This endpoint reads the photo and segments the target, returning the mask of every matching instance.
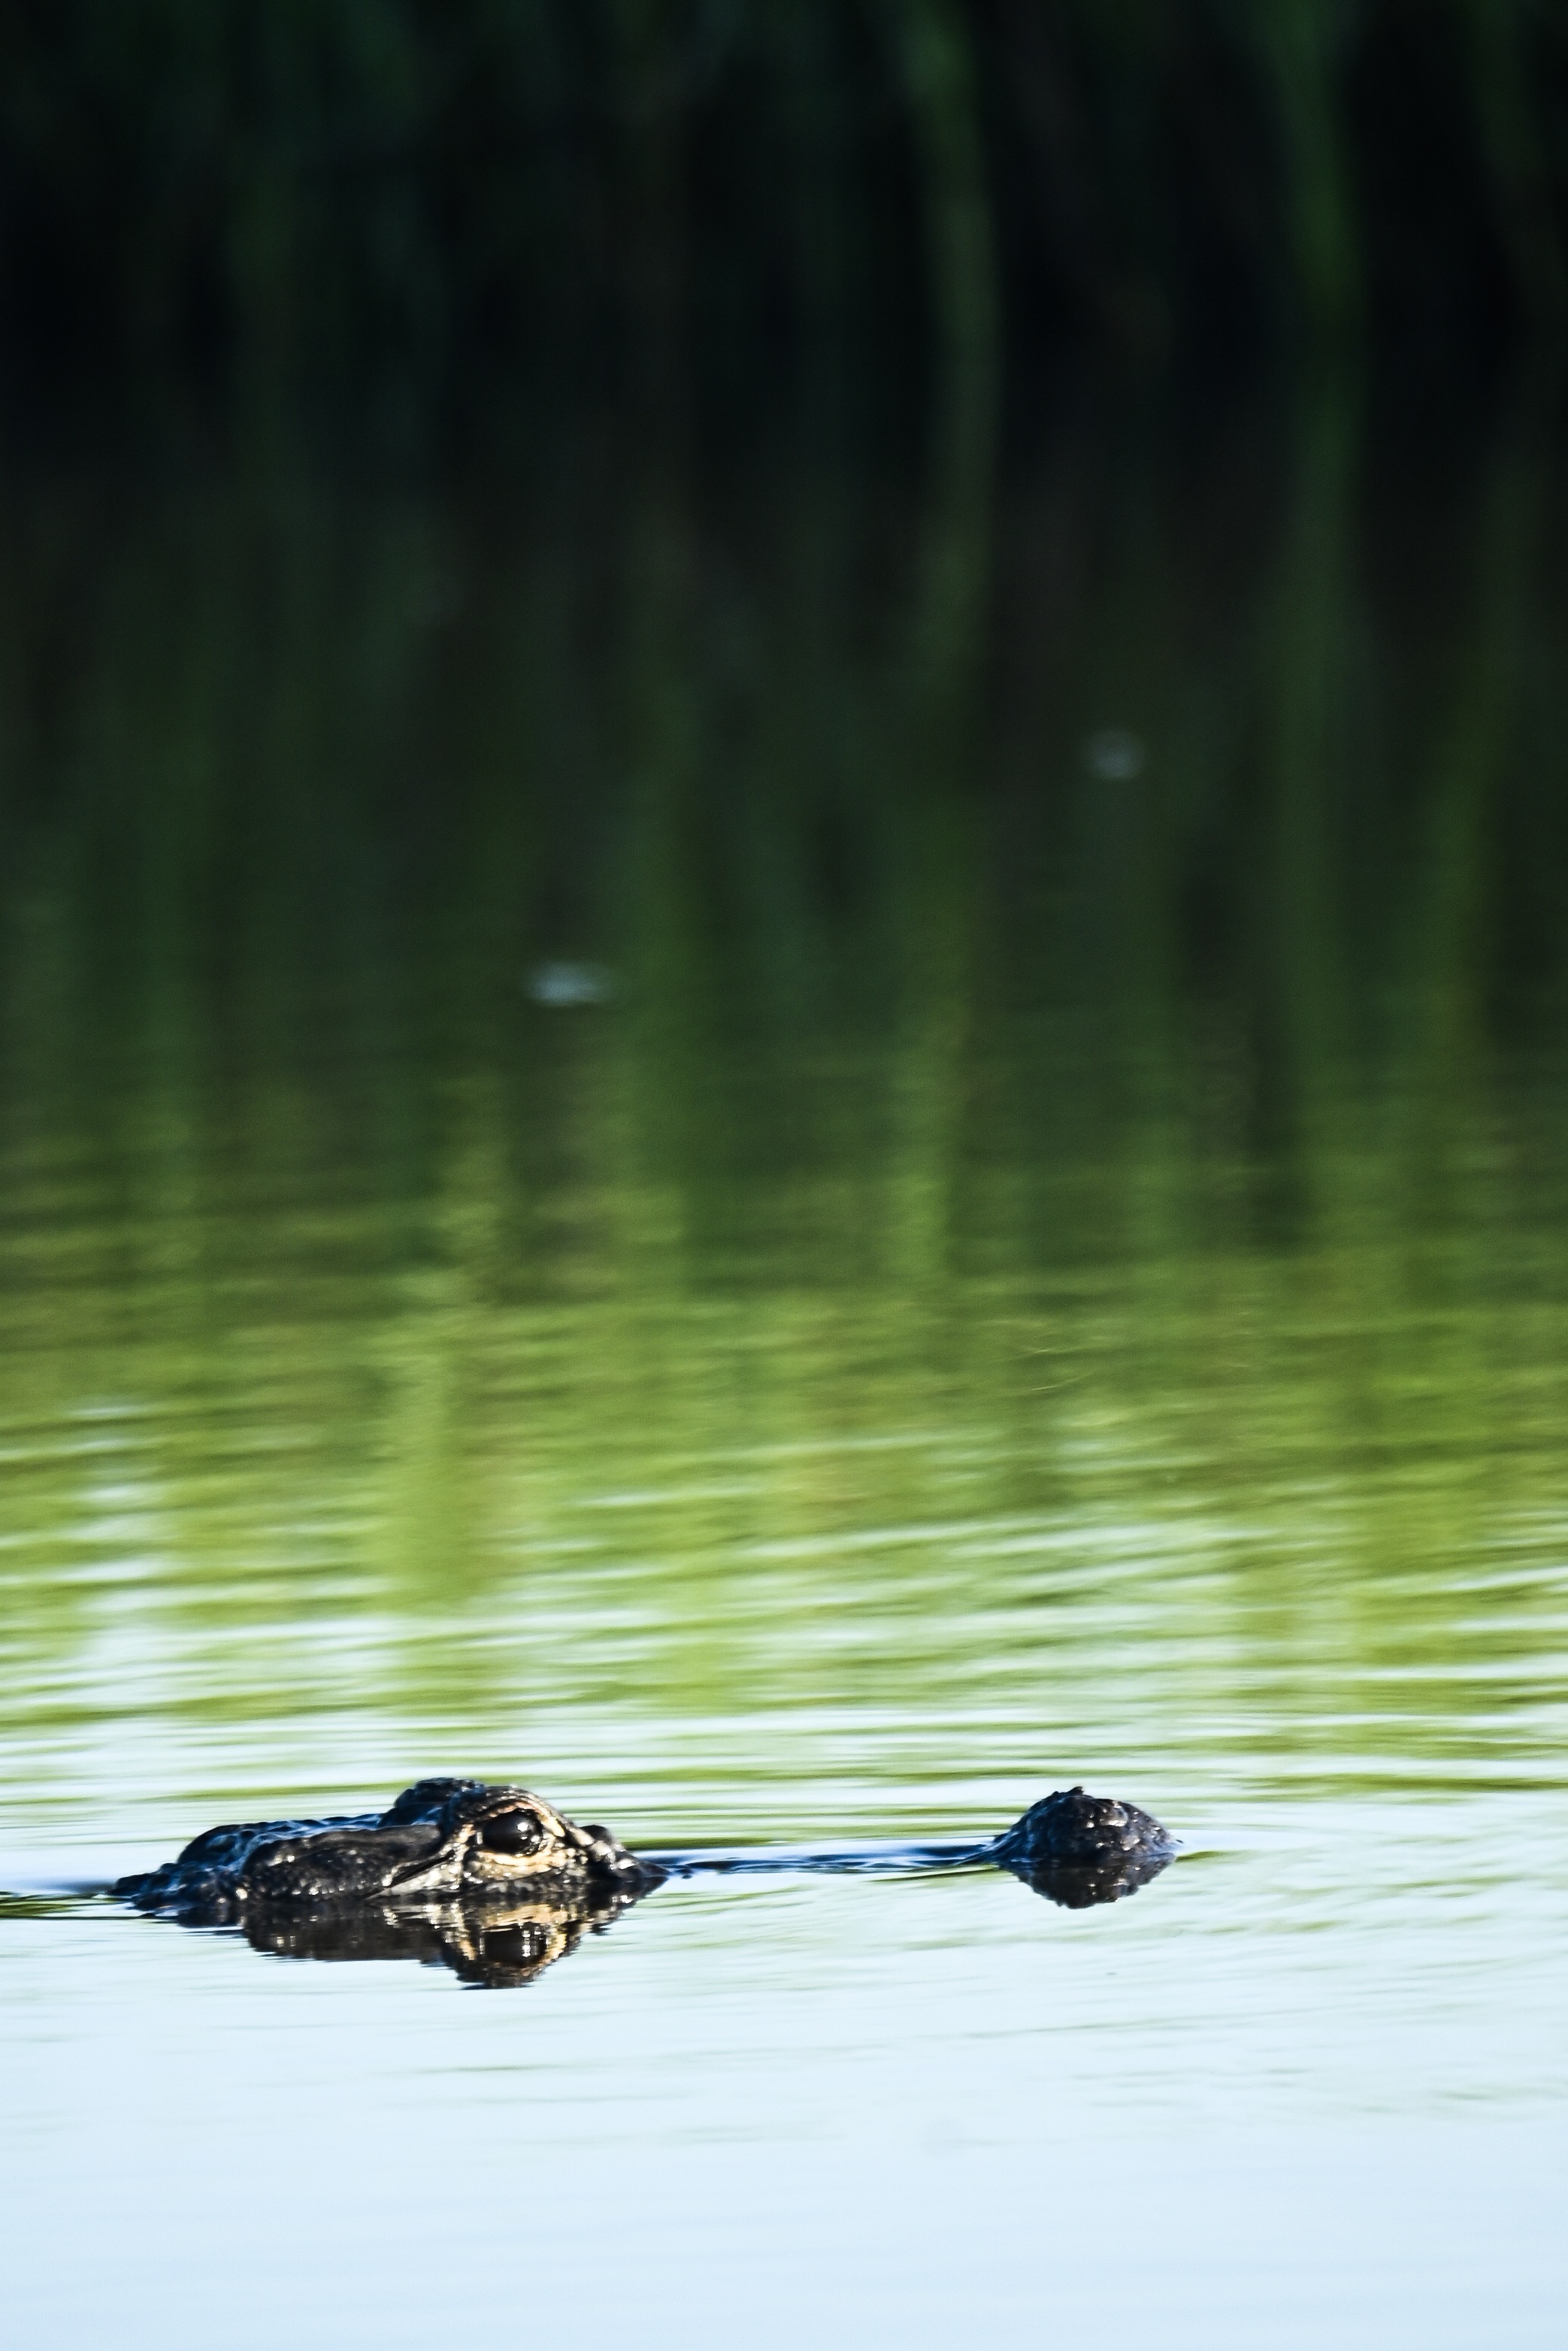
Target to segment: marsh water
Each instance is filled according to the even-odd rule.
[[[0,1300],[0,1961],[7,2342],[374,2344],[556,2332],[576,2342],[943,2344],[988,2333],[1111,2346],[1544,2346],[1561,2338],[1568,1897],[1568,998],[1558,918],[1568,736],[1554,468],[1522,431],[1430,482],[1379,473],[1332,404],[1190,478],[1168,454],[1070,441],[994,504],[813,468],[696,491],[593,452],[525,494],[340,492],[276,475],[113,490],[67,480],[12,495],[4,597],[6,831]],[[1183,1857],[1130,1900],[1064,1910],[997,1873],[701,1879],[667,1886],[520,1989],[476,1991],[440,1967],[276,1958],[82,1893],[226,1818],[357,1809],[442,1770],[526,1782],[637,1846],[818,1846],[983,1834],[1071,1781],[1134,1798],[1181,1836]]]

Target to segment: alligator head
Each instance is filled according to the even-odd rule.
[[[601,1895],[643,1893],[661,1881],[662,1872],[636,1859],[600,1825],[574,1823],[542,1798],[522,1788],[427,1782],[408,1792],[372,1828],[346,1828],[264,1843],[246,1860],[235,1880],[235,1896],[248,1906],[322,1907],[343,1902],[479,1904],[524,1899],[577,1905]]]
[[[324,1822],[283,1822],[225,1826],[204,1834],[162,1869],[120,1881],[114,1890],[140,1906],[196,1924],[235,1924],[265,1913],[343,1910],[358,1906],[478,1905],[530,1900],[580,1909],[650,1891],[665,1875],[657,1865],[636,1859],[599,1824],[578,1825],[530,1791],[464,1781],[419,1782],[382,1814]]]

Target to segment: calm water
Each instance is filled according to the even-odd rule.
[[[1550,957],[1516,973],[1500,942],[1535,936],[1550,832],[1553,609],[1531,567],[1518,463],[1500,460],[1454,539],[1452,605],[1367,639],[1370,592],[1320,433],[1267,538],[1194,618],[1181,562],[1048,483],[998,554],[938,520],[939,635],[923,559],[809,506],[751,571],[653,504],[610,600],[544,524],[504,540],[432,511],[35,515],[15,563],[0,1297],[0,1960],[7,2341],[403,2344],[519,2327],[585,2342],[943,2344],[989,2329],[1119,2346],[1549,2346],[1561,2336],[1568,1877],[1568,1104]],[[998,1876],[708,1880],[668,1886],[522,1990],[475,1991],[437,1968],[294,1962],[55,1892],[162,1858],[217,1818],[366,1805],[442,1769],[523,1781],[645,1846],[981,1834],[1070,1779],[1135,1798],[1183,1837],[1181,1862],[1129,1902],[1071,1913]],[[852,574],[901,607],[913,638],[841,635],[825,590]],[[999,652],[965,567],[1037,584]],[[1273,829],[1227,863],[1226,791]],[[76,616],[49,669],[51,596]]]

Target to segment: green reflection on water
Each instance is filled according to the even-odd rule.
[[[1438,525],[1369,513],[1360,440],[1331,400],[1254,475],[1185,494],[1091,450],[983,513],[948,478],[927,507],[820,476],[757,496],[727,535],[667,478],[585,479],[513,514],[227,490],[117,515],[54,493],[22,511],[10,579],[2,1345],[4,1725],[24,1747],[103,1721],[226,1724],[259,1755],[286,1723],[382,1711],[441,1726],[499,1771],[519,1708],[638,1720],[859,1723],[861,1775],[936,1770],[957,1742],[988,1758],[1091,1746],[1448,1775],[1544,1772],[1561,1734],[1568,1341],[1561,1027],[1563,774],[1548,465],[1526,436],[1475,465]]]

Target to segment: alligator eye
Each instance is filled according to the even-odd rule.
[[[526,1857],[538,1852],[547,1841],[547,1832],[536,1813],[520,1810],[500,1813],[484,1822],[479,1831],[479,1842],[484,1848],[492,1852]]]

